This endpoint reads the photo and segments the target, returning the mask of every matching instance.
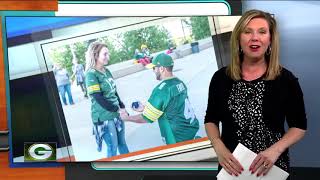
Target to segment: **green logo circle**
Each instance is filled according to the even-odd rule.
[[[29,155],[35,160],[46,160],[50,158],[53,154],[53,148],[48,144],[34,144],[30,146],[28,150]]]

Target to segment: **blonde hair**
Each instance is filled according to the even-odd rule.
[[[250,10],[244,13],[235,26],[231,36],[231,62],[227,69],[227,74],[234,80],[241,80],[241,64],[243,60],[240,51],[241,47],[240,46],[240,37],[241,33],[245,30],[245,28],[252,19],[257,18],[262,18],[266,20],[269,26],[270,33],[271,37],[271,51],[268,46],[267,52],[270,50],[270,54],[265,54],[265,58],[268,66],[265,75],[264,79],[268,80],[272,80],[276,78],[280,74],[281,68],[279,61],[279,34],[277,30],[277,25],[276,20],[272,17],[270,13],[253,9],[255,10]]]
[[[97,59],[98,59],[99,55],[100,52],[103,47],[106,47],[107,49],[107,45],[100,42],[94,42],[90,44],[86,53],[86,71],[88,71],[90,69],[95,68]]]

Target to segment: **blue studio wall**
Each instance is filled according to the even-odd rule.
[[[320,167],[320,112],[320,50],[319,42],[320,44],[320,10],[320,1],[247,1],[243,1],[243,12],[250,9],[258,9],[270,12],[275,15],[279,26],[280,40],[280,57],[282,65],[293,72],[299,79],[300,84],[304,93],[305,104],[308,121],[308,130],[304,139],[290,149],[291,159],[291,165],[294,167]]]

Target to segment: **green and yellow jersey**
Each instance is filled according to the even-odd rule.
[[[161,135],[165,140],[167,144],[172,144],[183,141],[194,139],[195,136],[199,128],[199,123],[190,104],[187,93],[187,87],[179,78],[174,77],[162,81],[160,84],[155,87],[146,105],[142,115],[144,119],[151,123],[157,121],[158,121],[161,133]]]
[[[116,86],[111,73],[107,68],[105,73],[103,73],[99,71],[94,69],[90,69],[86,74],[85,79],[88,95],[92,95],[93,93],[102,92],[103,96],[110,102],[115,106],[119,106],[119,102],[117,97],[116,94]],[[119,117],[119,113],[117,112],[112,112],[107,110],[100,105],[95,99],[91,97],[91,110],[92,120],[94,123],[99,121],[98,120],[102,121],[111,120],[112,120],[117,117]]]

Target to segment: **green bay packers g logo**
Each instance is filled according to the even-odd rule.
[[[56,159],[56,143],[25,143],[24,146],[24,153],[25,161],[55,161]]]

